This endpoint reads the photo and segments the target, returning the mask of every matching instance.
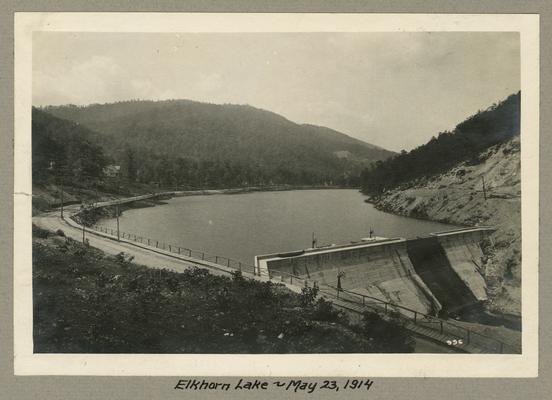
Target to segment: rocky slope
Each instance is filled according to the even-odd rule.
[[[494,146],[481,154],[478,159],[470,164],[462,163],[442,174],[431,178],[420,179],[387,192],[374,202],[376,207],[382,210],[402,215],[464,225],[487,225],[495,227],[496,231],[484,245],[484,252],[486,256],[484,273],[488,288],[489,301],[487,305],[490,310],[508,314],[521,315],[521,224],[520,141],[518,136],[502,144]]]

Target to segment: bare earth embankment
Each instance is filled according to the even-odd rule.
[[[516,137],[507,142],[490,148],[479,156],[479,159],[469,163],[462,163],[443,174],[434,177],[416,181],[387,192],[374,202],[378,209],[397,214],[462,225],[489,225],[497,229],[490,239],[489,243],[484,244],[485,261],[484,272],[488,288],[489,301],[487,305],[489,310],[519,316],[521,312],[521,232],[520,138]],[[484,181],[486,193],[482,190]]]

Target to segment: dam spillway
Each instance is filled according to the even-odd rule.
[[[424,281],[441,304],[441,308],[446,311],[456,311],[468,305],[475,304],[477,301],[471,290],[464,284],[459,275],[455,273],[445,251],[435,236],[407,241],[407,249],[408,255],[418,275]]]
[[[421,313],[436,315],[441,311],[454,312],[487,299],[485,282],[481,273],[482,255],[480,242],[495,229],[485,227],[474,227],[434,233],[425,237],[412,239],[396,238],[389,239],[379,238],[371,238],[353,243],[306,249],[296,252],[256,256],[255,261],[258,271],[284,281],[291,275],[316,281],[322,285],[337,287],[338,283],[344,289],[412,309]]]

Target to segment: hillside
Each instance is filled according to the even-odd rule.
[[[355,184],[360,170],[375,161],[386,159],[394,153],[366,143],[330,129],[311,125],[302,125],[294,123],[277,114],[249,106],[225,104],[221,105],[202,103],[185,100],[165,101],[131,101],[82,107],[72,106],[45,107],[43,111],[63,119],[75,122],[99,134],[100,143],[116,163],[123,165],[129,178],[143,182],[158,182],[164,185],[186,185],[195,187],[234,186],[272,184]]]
[[[35,353],[182,353],[187,354],[230,353],[408,353],[414,351],[414,341],[398,320],[382,318],[376,314],[366,313],[362,321],[351,322],[346,313],[335,311],[329,302],[315,299],[313,292],[305,289],[301,294],[294,294],[282,285],[245,279],[238,273],[231,277],[211,275],[207,270],[194,267],[178,273],[164,269],[149,268],[135,263],[129,254],[122,253],[112,256],[68,238],[61,230],[54,234],[33,225],[33,329],[34,349]]]
[[[79,179],[101,175],[102,169],[108,161],[103,150],[98,144],[100,140],[98,135],[90,130],[73,122],[54,117],[37,109],[33,109],[32,116],[32,160],[33,182],[39,183],[45,180],[50,172],[55,171],[57,175],[62,171]]]
[[[483,249],[486,256],[484,272],[490,300],[488,306],[490,310],[519,316],[521,312],[521,231],[520,138],[517,136],[504,143],[496,145],[481,153],[476,159],[458,164],[444,173],[410,183],[384,193],[376,202],[376,208],[397,214],[465,225],[490,225],[497,229]],[[485,194],[483,190],[483,180],[485,184]]]
[[[480,111],[456,126],[453,131],[442,132],[428,142],[408,152],[404,151],[399,155],[377,163],[363,171],[361,179],[363,191],[368,194],[376,195],[405,183],[443,173],[458,163],[464,161],[477,163],[477,159],[480,153],[492,146],[502,143],[520,134],[520,101],[521,93],[517,92],[498,104],[493,105],[484,111]]]

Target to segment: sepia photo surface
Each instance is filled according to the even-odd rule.
[[[116,14],[24,14],[16,17],[15,246],[15,326],[16,374],[156,375],[453,376],[535,376],[537,363],[538,19],[527,15],[476,15]]]

